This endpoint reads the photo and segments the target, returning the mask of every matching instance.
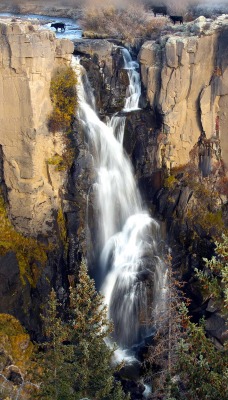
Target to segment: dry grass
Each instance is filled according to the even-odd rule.
[[[96,2],[94,6],[87,6],[84,10],[83,16],[80,22],[85,32],[86,31],[92,32],[97,36],[105,35],[111,37],[117,38],[128,42],[132,44],[134,43],[135,38],[150,38],[153,33],[160,30],[167,22],[167,18],[155,18],[147,13],[143,5],[137,2],[134,2],[125,6],[126,2],[121,6],[109,1],[106,5]]]

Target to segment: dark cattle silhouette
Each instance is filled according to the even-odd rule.
[[[170,16],[169,18],[171,19],[174,24],[174,26],[176,22],[180,22],[180,24],[183,24],[183,17],[181,16]]]
[[[53,23],[52,22],[51,27],[54,27],[56,30],[57,32],[59,28],[60,29],[62,33],[63,31],[64,33],[66,25],[63,23]]]
[[[157,14],[162,14],[163,16],[167,15],[167,7],[163,6],[154,6],[156,7],[152,7],[153,13],[154,11],[154,13],[155,18]]]

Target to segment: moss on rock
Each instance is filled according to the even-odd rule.
[[[31,357],[33,350],[33,345],[28,334],[17,319],[11,315],[5,314],[0,314],[0,346],[4,349],[4,353],[8,355],[11,359],[13,364],[14,364],[24,371],[28,369],[28,363]]]
[[[11,251],[14,252],[18,261],[20,272],[20,277],[23,285],[28,280],[31,286],[35,287],[40,276],[42,268],[45,264],[47,260],[47,247],[37,241],[33,238],[27,237],[16,231],[8,217],[6,209],[3,198],[0,193],[0,223],[1,227],[0,234],[0,255],[4,255]]]

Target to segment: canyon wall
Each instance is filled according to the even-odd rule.
[[[163,132],[165,136],[165,147],[167,166],[173,167],[188,163],[190,157],[190,153],[200,137],[210,140],[213,150],[219,152],[219,140],[221,145],[222,157],[228,167],[228,160],[227,142],[228,134],[227,130],[228,122],[227,106],[228,98],[228,54],[227,50],[228,30],[228,19],[224,15],[214,21],[201,17],[194,21],[183,26],[176,26],[156,40],[145,42],[140,51],[139,58],[141,66],[142,80],[150,106],[159,112],[163,120]]]
[[[58,171],[51,161],[56,156],[62,156],[65,148],[64,136],[61,132],[51,133],[46,125],[52,108],[49,91],[51,79],[58,67],[69,65],[73,50],[81,56],[81,62],[85,67],[97,101],[97,108],[102,118],[119,111],[123,108],[126,89],[129,83],[119,43],[113,41],[81,39],[73,44],[67,40],[58,40],[52,32],[40,29],[26,22],[9,21],[0,23],[1,34],[0,39],[1,54],[0,59],[0,109],[0,180],[6,196],[8,214],[16,229],[26,235],[44,239],[52,237],[58,209],[63,211],[63,233],[67,239],[67,248],[59,246],[54,255],[49,255],[47,263],[32,288],[29,282],[22,284],[16,253],[10,252],[0,257],[0,269],[1,277],[0,294],[3,299],[0,310],[14,315],[22,321],[28,329],[37,330],[40,303],[46,300],[51,286],[55,286],[60,300],[67,301],[68,275],[74,275],[83,255],[90,254],[89,264],[96,269],[95,259],[96,224],[94,216],[97,212],[93,187],[94,179],[93,161],[79,121],[75,122],[74,137],[75,159],[69,171]],[[227,105],[228,99],[227,66],[227,44],[228,21],[224,17],[213,22],[202,19],[181,27],[169,27],[170,32],[165,32],[156,40],[144,42],[139,57],[143,87],[139,110],[126,113],[126,126],[124,146],[132,161],[141,191],[146,202],[153,207],[154,195],[161,187],[164,168],[186,164],[199,139],[206,140],[220,161],[220,145],[223,159],[228,164],[227,147]],[[167,207],[169,194],[164,197],[164,210],[182,203],[188,203],[192,193],[185,190],[176,196],[177,200]],[[180,215],[185,211],[181,204]],[[162,196],[160,192],[160,212]]]
[[[64,179],[64,173],[57,171],[55,167],[48,162],[55,155],[61,155],[64,150],[64,143],[61,133],[51,134],[47,127],[47,120],[52,108],[49,92],[51,79],[56,69],[61,66],[69,65],[73,48],[72,42],[65,40],[58,40],[52,32],[40,29],[26,22],[2,22],[0,24],[0,46],[1,50],[0,63],[0,144],[2,148],[3,168],[3,177],[7,190],[9,215],[17,229],[26,234],[35,236],[50,233],[53,220],[53,211],[59,208],[59,195]]]

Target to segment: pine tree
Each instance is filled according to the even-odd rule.
[[[88,398],[91,400],[129,400],[129,397],[125,395],[119,382],[115,382],[113,375],[116,368],[111,366],[112,357],[114,352],[114,347],[110,347],[106,345],[105,340],[112,330],[112,326],[107,317],[107,310],[103,303],[103,297],[96,292],[94,281],[89,277],[85,262],[83,261],[79,270],[78,283],[75,287],[70,287],[70,296],[69,319],[67,322],[63,322],[58,313],[59,304],[57,300],[56,293],[52,289],[45,313],[43,317],[46,342],[38,346],[38,351],[36,357],[36,363],[38,371],[38,379],[35,375],[34,380],[40,382],[40,389],[36,397],[45,400],[79,400],[83,398]]]
[[[204,324],[204,320],[201,320],[199,324],[191,322],[188,313],[187,308],[183,306],[181,313],[187,323],[186,329],[177,349],[177,369],[183,389],[176,394],[176,399],[197,400],[207,399],[214,400],[226,400],[228,397],[228,355],[226,350],[221,351],[216,349],[214,345],[210,339],[206,337]]]
[[[55,292],[53,288],[50,294],[45,313],[42,317],[44,324],[44,332],[46,339],[45,343],[38,346],[38,351],[36,355],[36,361],[38,369],[38,380],[41,382],[37,397],[41,399],[50,400],[67,400],[74,399],[72,388],[72,370],[73,366],[72,364],[73,358],[72,346],[64,344],[68,336],[68,328],[58,315],[58,308],[59,304]]]
[[[89,277],[85,261],[83,261],[80,268],[78,283],[75,288],[71,287],[70,292],[70,309],[72,332],[71,340],[74,345],[75,373],[74,380],[75,380],[74,387],[75,391],[82,397],[88,397],[91,399],[121,400],[126,398],[119,384],[115,385],[113,376],[114,370],[111,366],[111,361],[114,351],[114,347],[110,347],[106,345],[105,340],[112,330],[112,325],[107,317],[107,310],[103,302],[103,297],[96,292],[94,280]]]
[[[228,380],[228,356],[225,345],[222,351],[217,350],[211,340],[206,337],[204,322],[203,320],[198,324],[191,321],[187,307],[189,301],[185,297],[181,288],[182,284],[174,278],[170,262],[167,263],[168,273],[166,307],[161,307],[161,311],[157,321],[157,332],[154,341],[154,345],[150,347],[149,360],[151,364],[153,391],[152,398],[156,399],[171,400],[200,400],[204,399],[217,400],[217,399],[224,400],[228,398],[228,388],[227,384]],[[222,298],[225,304],[224,287],[219,287],[217,280],[213,287],[219,288],[217,300]],[[219,277],[211,276],[211,279],[220,279],[226,273],[222,273]],[[222,256],[223,263],[227,263],[227,258]],[[213,291],[213,298],[216,299],[216,291]],[[220,247],[220,256],[222,251]]]

